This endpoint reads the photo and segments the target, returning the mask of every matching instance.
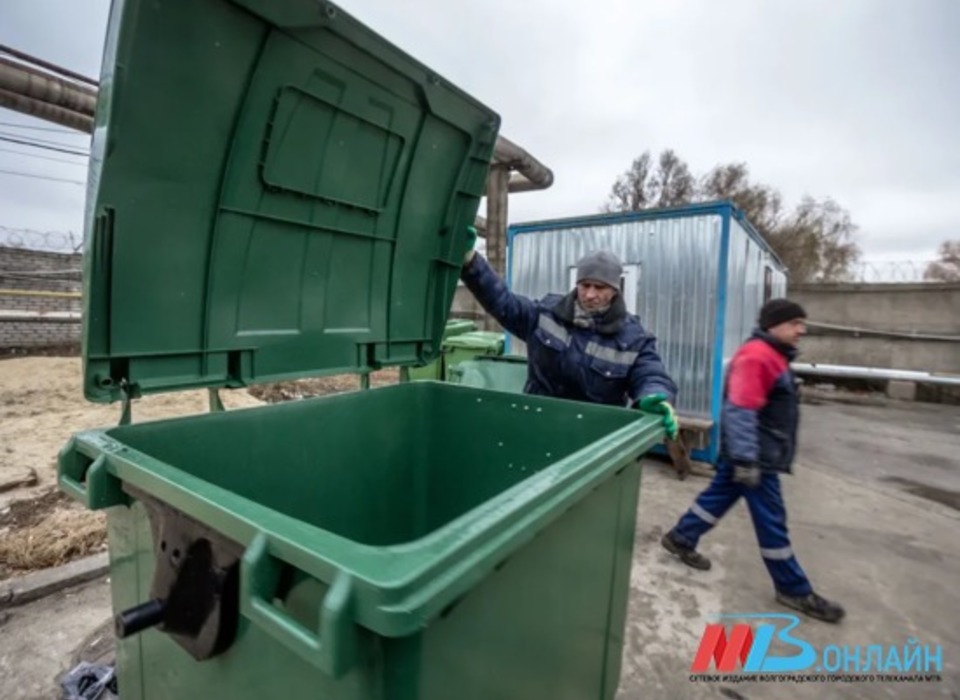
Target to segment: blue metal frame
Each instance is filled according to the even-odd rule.
[[[744,227],[749,237],[773,259],[782,270],[786,269],[783,263],[767,242],[746,217],[746,215],[741,210],[731,203],[729,203],[731,214],[734,219]]]
[[[575,217],[536,221],[513,225],[508,228],[508,245],[516,235],[548,229],[554,230],[600,224],[627,222],[650,219],[683,218],[695,215],[728,213],[735,208],[731,201],[719,201],[688,205],[677,207],[644,210],[636,212],[628,212]]]
[[[726,319],[731,219],[736,209],[731,203],[723,203],[702,213],[715,213],[721,217],[721,242],[717,283],[717,306],[715,320],[715,333],[713,357],[713,385],[711,393],[711,418],[713,422],[706,449],[693,449],[690,454],[693,459],[715,465],[719,456],[720,432],[720,420],[722,409],[723,379],[723,359]],[[651,451],[656,454],[668,455],[666,447],[661,445]]]
[[[722,410],[723,378],[723,360],[726,322],[730,237],[730,220],[735,208],[729,204],[722,218],[721,243],[717,286],[718,298],[715,321],[714,359],[713,374],[713,387],[711,399],[711,415],[713,423],[710,433],[707,461],[715,465],[719,453],[720,431],[720,418]]]
[[[751,238],[783,268],[782,262],[742,212],[731,201],[720,201],[663,209],[653,209],[636,212],[605,214],[528,222],[509,226],[507,230],[506,281],[508,288],[512,287],[513,240],[520,235],[550,230],[558,230],[595,225],[639,221],[651,219],[682,218],[699,215],[715,214],[721,216],[721,247],[718,263],[717,300],[713,362],[713,383],[711,401],[711,417],[713,424],[709,436],[708,446],[704,449],[693,450],[690,455],[695,459],[715,464],[719,455],[720,429],[723,387],[723,361],[727,303],[729,256],[732,218],[741,224]],[[510,334],[505,332],[505,354],[511,354]],[[667,454],[664,446],[657,446],[652,452],[660,454]]]

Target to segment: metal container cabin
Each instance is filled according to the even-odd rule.
[[[566,293],[574,286],[576,261],[588,251],[606,249],[618,255],[624,264],[622,287],[629,312],[637,314],[645,328],[656,336],[659,353],[679,388],[678,409],[682,416],[713,422],[695,445],[694,458],[714,463],[717,457],[724,368],[738,347],[751,334],[759,309],[765,300],[786,295],[787,272],[781,261],[739,209],[729,202],[713,202],[674,208],[539,221],[512,225],[508,231],[507,284],[515,292],[536,299],[550,293]],[[508,334],[506,354],[525,355],[525,344]]]

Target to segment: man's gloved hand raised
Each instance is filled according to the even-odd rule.
[[[641,411],[649,413],[659,414],[663,416],[662,422],[667,435],[671,440],[675,440],[678,436],[679,432],[679,425],[677,415],[675,410],[667,400],[667,395],[660,393],[644,396],[638,401],[638,407]]]
[[[748,488],[755,489],[760,485],[762,477],[762,472],[759,466],[752,464],[745,464],[741,463],[733,465],[733,482],[742,484]]]
[[[469,246],[464,258],[463,264],[465,265],[471,262],[476,252],[475,247],[478,234],[476,228],[473,226],[467,226],[467,237]]]

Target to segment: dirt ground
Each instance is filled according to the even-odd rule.
[[[100,551],[105,547],[104,516],[89,511],[60,493],[56,485],[58,452],[75,432],[118,424],[121,405],[89,403],[82,394],[80,357],[41,356],[15,357],[0,360],[0,579],[59,564]],[[262,385],[246,390],[220,391],[227,410],[358,389],[359,378],[351,374],[331,377]],[[200,413],[208,411],[208,393],[202,390],[149,396],[133,401],[132,414],[134,423]],[[370,376],[373,387],[398,381],[396,370],[386,370]]]

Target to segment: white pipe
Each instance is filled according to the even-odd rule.
[[[795,373],[828,377],[855,378],[889,380],[915,381],[920,383],[953,386],[960,386],[960,376],[950,375],[938,375],[927,372],[893,369],[811,363],[795,363],[791,365]]]

